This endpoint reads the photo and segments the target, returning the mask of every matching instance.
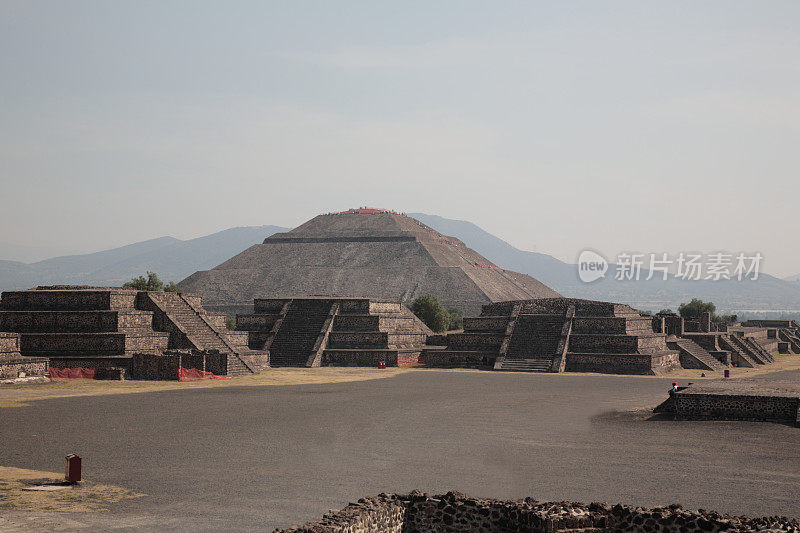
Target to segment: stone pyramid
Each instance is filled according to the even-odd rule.
[[[434,294],[447,306],[458,307],[468,314],[477,314],[483,304],[501,301],[558,297],[556,292],[530,276],[498,267],[456,238],[445,236],[413,218],[389,210],[363,208],[317,216],[289,232],[275,234],[210,270],[196,272],[178,284],[183,290],[202,295],[206,307],[219,311],[236,312],[248,309],[255,298],[298,297],[316,295],[333,295],[393,299],[408,303],[422,294]]]

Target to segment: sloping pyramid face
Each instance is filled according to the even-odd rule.
[[[478,313],[483,304],[497,301],[557,297],[558,293],[529,276],[499,268],[457,239],[444,236],[413,218],[387,211],[369,209],[318,216],[287,233],[275,234],[211,270],[197,272],[178,284],[183,290],[202,295],[206,308],[232,310],[242,306],[251,306],[254,298],[297,297],[313,295],[336,295],[399,299],[406,303],[423,294],[435,294],[444,305],[460,307],[465,313]]]

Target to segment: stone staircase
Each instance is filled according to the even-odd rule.
[[[740,351],[748,356],[758,364],[767,364],[775,360],[771,356],[768,358],[761,353],[758,349],[753,346],[754,342],[750,341],[748,342],[745,338],[734,335],[730,335],[728,338],[731,344],[735,345]]]
[[[292,301],[270,346],[270,366],[275,367],[305,367],[318,339],[333,304],[330,300],[299,299]]]
[[[737,366],[751,368],[757,367],[759,363],[754,360],[733,341],[729,340],[735,336],[720,335],[719,342],[722,348],[731,352],[732,358],[732,362]]]
[[[250,350],[245,346],[237,346],[228,341],[223,335],[215,329],[207,318],[196,309],[183,294],[148,292],[146,295],[185,338],[193,349],[204,351],[217,351],[224,354],[228,354],[227,373],[229,377],[257,373],[267,366],[267,362],[263,352],[257,352]]]
[[[725,365],[718,360],[705,349],[691,339],[673,337],[669,340],[669,344],[674,343],[681,350],[681,363],[684,368],[700,368],[705,370],[716,371],[724,369]]]
[[[508,371],[533,372],[549,372],[552,365],[552,358],[528,359],[510,358],[506,357],[500,364],[499,370]]]
[[[510,338],[507,353],[497,369],[507,371],[524,371],[549,372],[556,356],[565,318],[557,315],[521,315],[517,319],[513,332]]]
[[[750,347],[753,352],[758,354],[761,359],[766,363],[763,364],[772,363],[775,361],[774,356],[760,344],[757,340],[750,337],[743,337],[741,340],[748,346]]]
[[[778,332],[779,337],[781,340],[790,343],[791,351],[796,354],[800,353],[800,336],[794,333],[794,331],[790,329],[779,329]]]

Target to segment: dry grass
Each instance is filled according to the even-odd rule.
[[[22,489],[35,485],[63,481],[63,475],[53,473],[0,466],[0,510],[35,511],[92,512],[108,510],[108,505],[127,499],[145,496],[120,487],[93,483],[88,481],[56,491],[30,491]]]
[[[389,368],[385,369],[365,368],[320,367],[318,368],[286,368],[270,369],[258,374],[222,380],[208,380],[188,382],[168,381],[119,381],[77,380],[57,381],[44,384],[11,385],[0,387],[0,407],[23,407],[29,402],[46,399],[70,397],[141,393],[171,390],[203,389],[208,388],[253,386],[279,386],[338,383],[387,378],[407,372],[409,368]]]
[[[46,399],[82,396],[91,396],[155,392],[159,391],[251,386],[278,386],[339,383],[388,378],[409,372],[461,372],[486,373],[482,370],[460,369],[393,368],[382,369],[359,367],[320,367],[316,368],[280,368],[266,370],[259,374],[239,377],[228,380],[213,380],[189,382],[165,381],[106,381],[84,380],[61,381],[42,384],[5,385],[0,388],[0,408],[25,406],[30,402]],[[775,355],[775,363],[754,368],[731,368],[731,378],[750,377],[788,370],[800,370],[800,355]],[[639,378],[686,380],[717,379],[722,377],[722,372],[683,369],[660,376],[631,376]],[[555,379],[577,375],[605,376],[611,378],[620,378],[616,374],[576,373],[548,374],[534,373],[538,376],[551,376]]]

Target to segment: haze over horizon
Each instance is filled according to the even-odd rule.
[[[293,227],[320,213],[367,205],[470,221],[521,249],[546,253],[571,263],[584,247],[612,256],[623,250],[650,253],[693,251],[762,252],[764,272],[781,277],[800,273],[800,250],[796,246],[800,128],[800,4],[789,2],[652,3],[626,2],[555,4],[452,2],[385,5],[234,2],[223,10],[211,2],[136,3],[7,1],[0,4],[0,62],[5,76],[0,91],[0,172],[4,201],[0,216],[0,242],[74,252],[96,251],[165,235],[188,239],[235,226],[274,225]]]

